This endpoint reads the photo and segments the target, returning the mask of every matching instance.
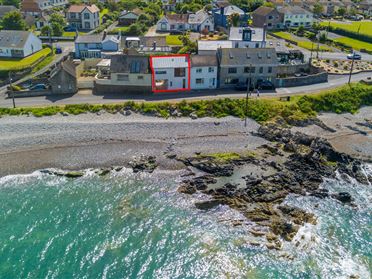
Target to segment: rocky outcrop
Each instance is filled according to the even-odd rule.
[[[211,200],[195,203],[197,208],[207,210],[222,204],[240,211],[248,219],[271,231],[267,238],[269,249],[280,249],[281,245],[278,236],[287,241],[291,241],[300,227],[306,223],[316,224],[316,219],[314,215],[301,209],[281,204],[288,194],[309,195],[319,198],[334,198],[345,204],[352,204],[353,198],[349,193],[331,193],[327,190],[319,187],[325,177],[334,177],[337,169],[341,174],[354,178],[361,183],[368,184],[368,178],[363,175],[361,162],[348,155],[338,152],[326,140],[297,132],[293,133],[288,129],[272,124],[260,127],[257,134],[261,137],[273,143],[261,146],[262,153],[257,156],[242,156],[223,161],[213,156],[204,156],[200,155],[182,160],[186,164],[207,173],[207,175],[185,179],[179,188],[180,192],[190,194],[201,192],[210,196]],[[257,170],[243,176],[246,185],[237,185],[233,183],[227,183],[221,187],[209,187],[210,184],[215,184],[220,177],[231,177],[235,169],[243,165],[251,166]]]
[[[156,159],[154,156],[150,156],[140,155],[142,156],[136,157],[128,164],[132,167],[134,173],[139,172],[147,172],[152,173],[155,169],[157,166]]]

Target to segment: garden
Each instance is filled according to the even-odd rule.
[[[352,61],[348,60],[335,60],[324,59],[320,60],[313,60],[312,62],[313,66],[322,68],[326,71],[331,74],[347,74],[350,72]],[[366,61],[356,61],[355,59],[353,67],[353,73],[356,73],[364,71],[372,71],[372,62]]]

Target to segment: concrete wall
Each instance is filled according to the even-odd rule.
[[[138,73],[134,74],[126,73],[112,73],[111,76],[111,80],[109,80],[112,85],[127,86],[150,86],[151,88],[151,74],[144,74]],[[125,75],[129,78],[125,80],[124,81],[123,77]],[[98,81],[97,79],[97,83],[100,83],[99,79]]]
[[[153,91],[152,90],[151,86],[127,86],[115,85],[107,84],[109,85],[95,83],[94,88],[94,92],[98,94],[125,94],[129,96],[135,94],[149,94]]]
[[[53,94],[51,90],[41,90],[27,91],[23,90],[21,91],[14,91],[12,92],[8,91],[7,93],[9,98],[11,98],[13,94],[14,96],[14,98],[28,97],[32,97],[43,96],[51,95]]]
[[[309,63],[304,63],[306,64],[292,65],[287,64],[283,65],[279,65],[278,68],[278,74],[289,75],[294,75],[295,73],[308,72],[310,71],[310,67]]]
[[[316,74],[302,77],[278,78],[276,83],[278,88],[279,87],[291,87],[309,85],[318,83],[327,82],[328,80],[328,73],[324,72]]]

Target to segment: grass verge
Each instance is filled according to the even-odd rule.
[[[317,50],[317,44],[315,41],[314,43],[310,41],[305,39],[301,40],[293,36],[291,33],[287,32],[279,31],[281,32],[274,32],[275,35],[283,39],[292,41],[298,43],[296,44],[300,47],[311,51],[312,49],[313,51]],[[326,46],[320,45],[319,48],[320,51],[332,51],[332,49]]]
[[[323,26],[326,27],[330,24],[331,27],[338,28],[348,31],[358,33],[365,35],[371,35],[372,23],[372,21],[362,21],[346,22],[328,21],[324,21],[320,23],[322,27]]]
[[[167,35],[166,38],[166,44],[169,45],[175,45],[175,46],[179,45],[183,45],[182,41],[179,39],[179,35]]]
[[[265,99],[249,99],[247,116],[259,122],[264,122],[274,120],[277,118],[283,118],[289,123],[293,123],[315,117],[318,112],[354,113],[362,106],[372,105],[372,86],[365,85],[359,83],[348,85],[318,94],[310,95],[293,96],[289,102],[281,101],[277,97]],[[148,115],[155,115],[167,118],[176,110],[184,116],[188,116],[193,113],[201,117],[216,117],[233,116],[242,118],[245,117],[245,99],[227,99],[193,101],[193,102],[182,101],[178,103],[170,103],[166,102],[158,103],[154,103],[148,102],[138,103],[131,101],[119,104],[105,104],[101,105],[83,104],[34,108],[0,108],[0,115],[13,115],[32,114],[39,117],[44,116],[54,115],[61,112],[65,112],[75,115],[88,112],[96,113],[102,109],[110,113],[116,113],[125,109]]]
[[[338,42],[343,44],[355,50],[361,51],[359,50],[364,49],[372,52],[372,44],[358,40],[346,37],[339,37],[341,38],[333,39],[334,42]]]
[[[21,59],[9,58],[1,58],[0,61],[0,70],[7,71],[21,70],[27,68],[31,66],[37,61],[42,58],[47,56],[51,53],[51,49],[47,47],[27,57]]]

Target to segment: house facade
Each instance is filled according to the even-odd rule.
[[[27,31],[7,30],[2,30],[0,33],[0,57],[19,58],[26,57],[42,49],[42,43],[40,39],[32,33]]]
[[[247,26],[248,24],[249,16],[241,9],[234,5],[230,5],[226,6],[221,6],[223,7],[213,9],[213,15],[214,19],[215,27],[219,27],[228,28],[229,26],[228,19],[230,15],[235,14],[239,14],[239,26]]]
[[[53,8],[56,7],[64,6],[68,4],[68,0],[22,0],[21,5],[20,3],[21,8],[21,12],[26,15],[31,15],[37,17],[37,16],[41,16],[44,12]]]
[[[270,7],[261,6],[254,11],[252,13],[252,25],[255,27],[264,28],[265,26],[268,30],[275,29],[280,29],[283,27],[283,23],[284,19],[283,15],[278,12],[277,9]]]
[[[102,58],[102,52],[114,52],[119,51],[121,44],[121,37],[117,35],[107,35],[104,33],[103,35],[99,34],[78,36],[75,41],[75,58],[81,59],[92,58]]]
[[[67,12],[66,13],[66,18],[69,25],[75,27],[79,30],[92,30],[96,28],[100,25],[100,19],[99,15],[100,9],[94,4],[90,6],[86,5],[71,5]]]
[[[217,88],[217,76],[218,66],[217,59],[216,55],[191,55],[191,81],[190,85],[192,90],[205,89],[213,89]]]
[[[189,55],[185,55],[179,54],[180,55],[160,56],[150,56],[151,62],[150,62],[152,74],[152,89],[154,93],[161,92],[173,92],[190,90],[190,60]]]
[[[263,28],[241,27],[231,27],[230,29],[229,36],[229,40],[233,42],[233,47],[238,48],[264,48],[266,45],[266,30]]]
[[[132,11],[122,11],[119,16],[118,19],[118,21],[119,25],[124,26],[128,26],[134,23],[136,23],[140,14],[139,10],[136,10]]]
[[[232,49],[219,49],[217,53],[219,64],[219,88],[231,88],[239,84],[249,84],[249,80],[252,87],[256,87],[259,82],[267,80],[275,84],[276,80],[278,63],[276,52],[274,48],[262,48],[258,49],[254,48],[249,49],[237,48]]]
[[[60,63],[51,73],[49,80],[52,92],[55,94],[73,94],[78,91],[77,82],[76,67],[71,60],[67,60]]]
[[[198,32],[203,32],[201,31],[206,30],[213,33],[214,29],[214,18],[204,10],[203,9],[198,11],[194,14],[190,14],[188,20],[189,28],[191,31]]]
[[[289,28],[295,28],[301,26],[307,28],[311,27],[314,21],[312,13],[300,7],[296,6],[286,6],[284,7],[278,8],[279,14],[280,12],[283,16],[283,23],[284,27]]]
[[[188,18],[188,14],[167,14],[157,22],[157,25],[156,30],[162,32],[181,31],[185,31],[189,30]]]

